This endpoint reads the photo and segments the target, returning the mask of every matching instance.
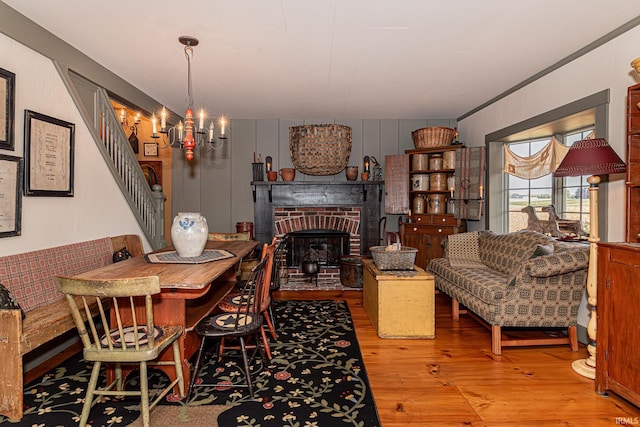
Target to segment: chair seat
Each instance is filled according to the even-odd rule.
[[[262,326],[262,316],[258,314],[257,315],[251,314],[223,313],[204,318],[196,327],[196,332],[200,335],[211,337],[227,337],[242,336],[254,333],[260,330]]]
[[[139,350],[134,349],[135,345],[125,337],[126,345],[125,349],[118,345],[111,350],[105,345],[106,338],[104,335],[101,340],[101,347],[97,349],[95,345],[83,349],[84,360],[93,361],[133,363],[144,361],[150,361],[156,359],[163,350],[182,334],[183,330],[181,326],[155,326],[154,330],[156,335],[154,347],[149,348],[146,333],[140,342],[140,346]],[[133,337],[133,332],[129,331],[130,336]],[[139,325],[139,329],[144,328]],[[143,336],[142,333],[139,338]]]

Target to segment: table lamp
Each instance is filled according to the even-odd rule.
[[[575,360],[572,365],[573,370],[588,378],[595,379],[596,355],[596,322],[597,284],[597,242],[599,241],[598,230],[598,187],[601,175],[625,173],[626,169],[625,164],[610,146],[604,138],[582,140],[575,142],[553,174],[554,177],[576,176],[591,175],[587,180],[590,185],[589,189],[590,231],[588,240],[590,244],[590,250],[587,280],[587,289],[588,303],[590,307],[590,319],[587,326],[588,340],[587,349],[590,356],[586,359]]]

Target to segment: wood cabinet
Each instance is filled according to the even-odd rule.
[[[410,275],[389,271],[379,271],[372,259],[363,259],[363,305],[366,312],[379,337],[384,338],[434,338],[435,332],[435,292],[433,275],[417,267],[415,273]]]
[[[455,161],[459,148],[454,145],[434,148],[406,150],[404,155],[387,156],[384,161],[387,167],[385,179],[387,198],[392,190],[395,194],[385,205],[387,213],[405,213],[410,221],[401,225],[401,239],[403,245],[418,248],[415,264],[425,269],[429,259],[441,257],[444,253],[440,243],[448,235],[466,231],[466,220],[454,218],[452,193],[455,171]]]
[[[449,235],[466,231],[466,221],[461,219],[456,219],[452,214],[438,215],[422,215],[412,214],[412,222],[401,224],[401,240],[403,245],[419,249],[416,255],[415,265],[425,269],[429,260],[435,258],[439,258],[443,256],[442,241]]]
[[[640,210],[636,209],[640,202],[640,92],[640,85],[635,85],[628,88],[627,101],[627,122],[626,179],[627,185],[626,204],[626,235],[625,240],[628,242],[640,242]]]
[[[599,243],[598,250],[597,328],[596,339],[597,343],[596,362],[596,392],[601,394],[610,390],[640,407],[640,351],[640,331],[637,326],[640,322],[640,284],[637,279],[640,275],[640,243]]]

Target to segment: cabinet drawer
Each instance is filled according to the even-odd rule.
[[[455,218],[453,215],[438,215],[434,214],[418,215],[414,214],[412,217],[413,222],[418,225],[432,225],[455,226],[460,224],[460,220]]]
[[[408,234],[436,235],[448,235],[456,233],[459,229],[456,227],[448,226],[428,225],[406,224],[405,227],[405,233]]]

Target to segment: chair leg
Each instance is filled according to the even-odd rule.
[[[192,373],[187,395],[186,402],[188,403],[196,380],[201,361],[201,358],[203,351],[205,343],[206,337],[202,336],[201,342],[197,356],[195,365]]]
[[[99,376],[101,366],[101,362],[94,362],[90,379],[87,387],[87,391],[85,396],[85,400],[82,411],[79,426],[85,427],[88,419],[89,415],[93,402],[94,394]]]
[[[241,349],[244,365],[246,378],[251,398],[254,398],[253,386],[251,378],[250,371],[244,337],[239,337]]]
[[[141,411],[143,423],[143,427],[149,427],[149,401],[148,380],[147,363],[143,361],[144,362],[140,362],[140,382],[141,404]]]
[[[271,334],[271,335],[275,341],[279,338],[275,329],[274,323],[272,320],[272,315],[270,314],[271,310],[271,306],[270,304],[267,310],[263,311],[263,316]]]
[[[180,353],[180,349],[178,340],[174,340],[173,344],[174,364],[175,364],[176,376],[179,380],[178,384],[180,397],[184,399],[185,395],[184,378],[182,363]]]
[[[271,360],[272,358],[269,342],[264,328],[263,325],[260,329],[261,339],[263,344],[264,350],[267,356],[268,360]],[[259,342],[256,342],[256,345],[259,345]]]

